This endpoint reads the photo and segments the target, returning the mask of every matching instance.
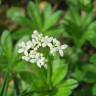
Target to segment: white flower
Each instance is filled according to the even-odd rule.
[[[30,60],[29,56],[22,56],[22,59],[26,61],[29,61]]]
[[[66,44],[64,45],[59,46],[59,45],[54,47],[53,45],[53,48],[50,48],[50,53],[54,55],[56,52],[59,52],[60,56],[63,56],[64,54],[63,50],[67,48],[68,46]],[[59,44],[59,43],[58,42],[58,44]]]
[[[57,51],[57,47],[52,47],[54,48],[50,48],[50,52],[53,56]]]
[[[31,48],[32,44],[31,46],[31,41],[26,42],[28,43],[22,42],[19,44],[20,49],[17,51],[20,53],[24,53],[24,55],[28,55],[28,50]]]
[[[60,46],[60,42],[55,38],[53,40],[53,46]]]
[[[37,52],[33,50],[31,50],[29,54],[30,59],[31,58],[34,58],[36,56]]]
[[[45,57],[44,59],[43,54],[38,53],[36,56],[37,66],[41,68],[45,63]]]
[[[36,63],[36,59],[34,58],[33,60],[32,58],[28,61],[31,63]]]
[[[45,36],[42,40],[42,47],[47,47],[45,46],[52,47],[52,42],[53,38],[51,37]]]
[[[68,47],[65,43],[65,45],[60,45],[62,46],[57,47],[57,51],[59,51],[60,56],[63,56],[64,54],[63,50],[67,48]]]
[[[23,53],[22,59],[28,62],[36,64],[40,69],[43,65],[46,69],[47,67],[47,63],[46,65],[47,60],[46,59],[43,55],[42,53],[38,52],[39,48],[46,47],[48,47],[50,49],[50,53],[54,56],[55,53],[56,55],[57,51],[60,55],[61,56],[65,55],[64,54],[64,52],[63,52],[68,46],[66,44],[62,45],[60,43],[56,38],[45,36],[44,38],[43,34],[41,34],[37,31],[35,30],[32,35],[32,39],[30,42],[30,40],[26,42],[21,42],[19,45],[20,49],[18,51],[19,53]]]
[[[35,30],[32,35],[32,40],[36,41],[37,42],[42,40],[43,36],[43,34],[38,34],[40,33]]]
[[[61,49],[64,50],[69,46],[65,44],[63,45],[61,45]]]
[[[32,33],[32,38],[37,39],[39,36],[39,34],[37,30],[34,30],[33,35]]]
[[[37,52],[33,50],[31,51],[30,51],[29,55],[30,59],[29,62],[34,63],[36,63],[38,67],[42,68],[40,67],[43,66],[45,63],[45,59],[42,53]]]
[[[41,43],[43,36],[43,34],[40,34],[35,30],[32,35],[32,42],[36,45],[34,50],[37,50],[42,44],[41,45],[42,41]]]

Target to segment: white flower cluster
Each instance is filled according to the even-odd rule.
[[[47,61],[45,57],[44,57],[42,53],[38,52],[38,50],[40,47],[44,47],[42,48],[48,47],[50,49],[50,53],[53,55],[58,52],[59,52],[60,56],[63,56],[64,54],[63,50],[67,48],[67,45],[66,44],[62,45],[60,43],[58,40],[52,37],[45,36],[44,38],[43,34],[39,34],[39,32],[38,31],[34,31],[32,35],[32,40],[30,40],[26,42],[22,42],[19,44],[19,48],[18,52],[21,53],[25,54],[22,56],[23,61],[24,60],[32,63],[36,63],[38,67],[42,68],[41,67],[43,66],[46,67],[46,63]]]

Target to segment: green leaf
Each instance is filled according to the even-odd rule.
[[[71,5],[69,6],[73,8],[76,10],[81,10],[87,12],[93,11],[92,10],[92,5],[91,0],[67,0],[67,3]]]
[[[65,81],[65,82],[58,86],[58,90],[55,96],[71,96],[69,95],[73,92],[71,91],[78,86],[78,82],[76,80],[72,79],[69,79]]]
[[[20,17],[25,17],[24,12],[24,10],[20,8],[16,7],[12,7],[8,10],[7,15],[10,19],[11,17],[13,21],[14,20],[16,19],[17,16],[17,18]]]
[[[57,37],[58,38],[64,30],[63,31],[63,27],[62,29],[59,25],[55,26],[53,27],[55,28],[50,28],[50,29],[44,32],[44,35],[52,36],[53,37]]]
[[[60,60],[60,58],[56,57],[55,56],[54,61],[52,65],[52,81],[53,85],[56,85],[60,83],[66,76],[68,67],[67,64],[64,64],[64,61]],[[58,75],[58,79],[57,77]]]
[[[42,31],[42,24],[41,15],[36,5],[34,4],[36,3],[30,2],[29,3],[27,9],[28,15],[29,15],[31,19],[31,23],[32,22],[35,27],[36,25],[36,29],[37,29],[42,32],[41,29]]]
[[[93,96],[95,96],[96,94],[96,85],[95,83],[92,89],[92,92]]]
[[[66,15],[64,19],[64,28],[65,30],[69,35],[76,43],[76,45],[79,41],[82,45],[82,42],[84,45],[84,41],[85,39],[82,40],[84,34],[85,35],[87,37],[85,34],[86,33],[89,31],[89,28],[91,24],[93,19],[93,15],[92,12],[87,13],[83,16],[79,16],[81,15],[78,13],[79,12],[73,9],[71,9],[71,12],[69,9],[69,14]]]
[[[22,42],[22,41],[25,42],[29,40],[29,36],[25,35],[27,36],[23,36],[20,40],[18,40],[14,47],[13,56],[13,62],[17,64],[21,59],[21,56],[18,52],[19,48],[18,44]]]
[[[3,70],[4,64],[8,64],[7,63],[5,59],[4,52],[2,47],[0,43],[0,70]]]
[[[20,80],[17,75],[13,73],[12,75],[12,79],[14,83],[14,88],[15,94],[16,96],[20,96],[20,82],[21,84]]]
[[[79,81],[83,81],[85,77],[85,72],[84,72],[81,70],[77,68],[76,68],[73,74],[71,75]]]
[[[93,63],[90,64],[86,64],[82,66],[82,71],[84,75],[84,79],[82,79],[86,82],[91,83],[95,83],[96,81],[96,76],[95,78],[96,73],[95,66],[96,68],[96,64],[91,64]]]
[[[82,16],[81,21],[82,29],[85,29],[89,27],[90,26],[93,19],[93,13],[91,12],[89,13],[84,16]]]
[[[92,63],[96,64],[96,54],[95,54],[91,56],[90,61]]]
[[[69,79],[67,80],[63,83],[60,85],[58,86],[61,87],[67,87],[71,89],[72,90],[78,86],[78,84],[77,80],[73,79]]]
[[[7,91],[9,81],[9,77],[8,73],[6,73],[3,84],[2,83],[2,87],[0,91],[0,96],[6,96],[8,94],[6,93]]]
[[[2,0],[0,0],[0,5],[2,2]]]
[[[9,9],[7,13],[7,17],[8,17],[13,21],[14,21],[18,24],[24,27],[27,27],[31,29],[32,28],[32,24],[30,20],[27,18],[25,16],[24,10],[20,8],[14,7],[13,7]]]
[[[30,65],[29,67],[27,62],[19,61],[21,62],[16,63],[13,67],[14,72],[18,73],[25,72],[32,72],[31,68],[30,70]]]
[[[70,96],[71,92],[72,93],[70,89],[66,87],[61,87],[63,88],[59,88],[56,94],[56,95],[53,96]]]
[[[96,32],[92,30],[90,30],[83,35],[85,35],[85,39],[89,41],[95,48],[96,46],[96,42],[93,41],[96,41]]]
[[[46,5],[43,12],[44,16],[44,20],[47,20],[50,16],[52,13],[52,8],[50,4],[49,3],[47,4]]]
[[[29,70],[27,71],[26,69],[25,72],[23,71],[20,73],[23,80],[27,83],[28,83],[31,88],[32,88],[32,85],[34,89],[35,88],[37,90],[41,90],[43,88],[47,88],[46,77],[46,71],[43,69],[38,68],[35,64],[28,64],[28,65],[27,69],[29,66]],[[30,78],[30,79],[29,80],[29,78]]]
[[[51,15],[51,16],[46,19],[48,20],[45,20],[44,25],[44,30],[43,28],[44,31],[47,30],[54,25],[56,25],[56,24],[59,20],[61,16],[62,12],[60,11],[58,11],[52,14]]]
[[[88,40],[92,45],[92,46],[96,47],[96,42],[93,41],[96,41],[96,22],[95,21],[90,24],[88,32],[86,32],[85,36],[86,40]]]
[[[26,35],[32,36],[31,35],[33,31],[30,29],[26,28],[22,27],[24,28],[21,28],[14,32],[13,33],[12,35],[13,39],[17,40],[21,38]]]
[[[12,44],[12,39],[10,35],[9,31],[4,31],[1,37],[1,44],[3,52],[8,61],[10,61],[12,58],[12,49],[13,51]]]

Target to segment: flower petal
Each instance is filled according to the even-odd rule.
[[[63,54],[64,56],[63,50],[59,50],[60,57],[61,55],[63,58]]]

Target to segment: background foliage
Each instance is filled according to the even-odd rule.
[[[0,0],[0,91],[0,96],[55,96],[96,96],[96,9],[95,4],[96,6],[96,0],[44,0],[46,1],[40,0]],[[35,29],[44,34],[45,35],[52,36],[57,38],[62,42],[60,43],[65,43],[69,45],[69,48],[66,50],[64,58],[54,57],[55,58],[49,57],[50,62],[52,62],[52,71],[53,73],[51,77],[51,85],[49,81],[50,78],[48,79],[46,73],[47,75],[46,70],[42,69],[44,70],[39,69],[35,66],[28,64],[20,59],[20,57],[17,52],[18,47],[17,45],[20,41],[25,40],[25,41],[29,39],[32,33]],[[46,82],[47,79],[48,81]],[[44,89],[43,91],[41,90]]]

